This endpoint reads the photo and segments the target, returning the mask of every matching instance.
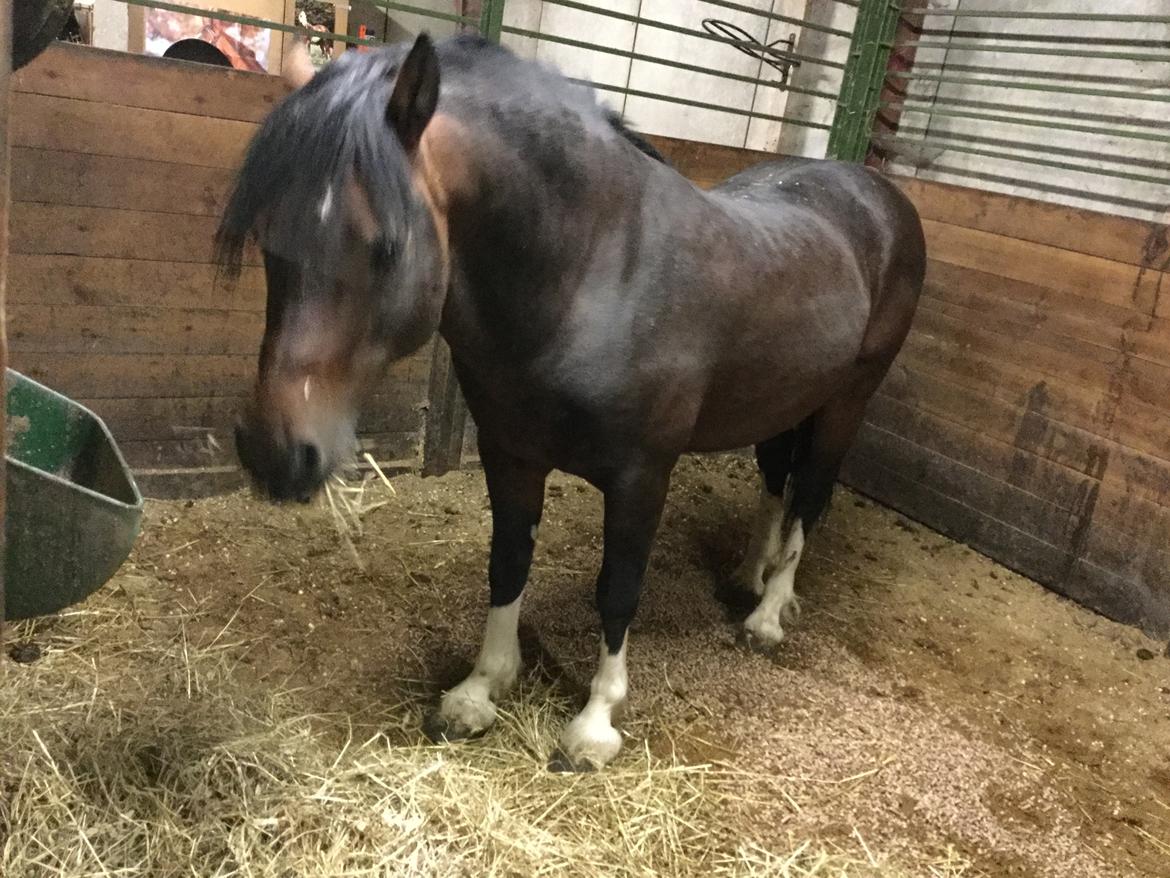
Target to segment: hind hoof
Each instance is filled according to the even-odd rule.
[[[597,770],[597,766],[588,759],[573,760],[562,748],[558,747],[551,756],[548,762],[548,770],[553,773],[589,773]]]
[[[434,744],[452,743],[474,739],[482,736],[486,732],[486,728],[476,729],[457,720],[444,717],[436,710],[426,717],[422,725],[422,730],[425,736]]]
[[[740,632],[739,639],[741,644],[750,651],[758,654],[769,655],[775,652],[784,639],[784,631],[777,621],[764,624],[754,623],[750,618]]]

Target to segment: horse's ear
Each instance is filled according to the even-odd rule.
[[[294,89],[299,89],[309,82],[316,73],[307,49],[302,42],[294,42],[282,65],[282,75],[286,82]]]
[[[439,95],[439,62],[433,43],[426,33],[419,35],[400,69],[387,109],[387,120],[408,152],[416,148],[428,123],[435,112]]]

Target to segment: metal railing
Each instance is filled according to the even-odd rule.
[[[906,37],[891,46],[909,63],[889,72],[872,143],[883,160],[921,175],[961,183],[1007,187],[1017,194],[1101,207],[1142,218],[1162,218],[1170,208],[1170,101],[1170,14],[1108,13],[1104,0],[1093,0],[1099,10],[1048,11],[941,9],[914,4],[902,14]],[[1080,136],[1075,144],[1066,141],[1071,131]]]
[[[625,74],[619,82],[591,74],[603,62],[586,61],[575,66],[579,81],[588,81],[613,98],[623,116],[629,99],[721,114],[729,120],[724,129],[742,132],[742,139],[730,144],[727,137],[708,137],[708,130],[697,122],[689,139],[711,139],[737,146],[747,146],[752,123],[771,125],[773,149],[780,125],[827,133],[846,118],[854,123],[852,141],[859,139],[864,120],[858,122],[856,110],[846,116],[837,113],[837,101],[843,89],[856,86],[857,77],[849,78],[850,46],[854,37],[851,18],[874,0],[814,0],[803,18],[774,11],[770,4],[743,0],[703,0],[703,14],[709,16],[692,22],[674,18],[671,21],[613,8],[607,0],[510,0],[514,12],[518,3],[537,4],[543,11],[558,7],[596,20],[598,24],[620,22],[631,27],[632,36],[609,40],[590,38],[594,30],[588,24],[567,32],[506,18],[508,0],[481,0],[475,14],[460,14],[458,3],[415,0],[372,0],[371,5],[392,14],[415,16],[423,20],[478,29],[486,37],[516,47],[526,43],[535,46],[542,57],[558,60],[558,50],[588,54],[586,58],[622,60]],[[366,39],[334,30],[315,30],[288,23],[166,0],[122,0],[134,6],[156,8],[354,46],[376,46],[386,38],[385,32]],[[790,39],[767,42],[776,28],[792,28]],[[709,47],[726,45],[727,56],[713,55]],[[733,35],[753,31],[762,37],[742,40]],[[767,96],[787,93],[799,99],[793,102]],[[839,21],[824,10],[841,6]],[[668,51],[663,51],[663,38],[673,38]],[[758,59],[754,66],[741,53],[747,53]],[[643,128],[656,134],[653,122]],[[862,92],[848,91],[856,101]],[[684,79],[669,76],[676,70]]]

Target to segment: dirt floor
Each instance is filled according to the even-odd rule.
[[[1170,651],[1162,644],[1083,610],[965,548],[844,490],[806,552],[796,583],[804,614],[772,658],[746,652],[737,644],[737,624],[746,610],[720,588],[744,547],[755,498],[755,468],[747,458],[704,457],[684,461],[677,472],[630,646],[631,708],[623,723],[628,743],[616,767],[650,756],[688,764],[715,764],[734,770],[743,787],[720,807],[738,808],[728,845],[787,850],[804,843],[848,853],[881,875],[1170,876]],[[403,746],[417,745],[417,713],[471,666],[486,608],[485,570],[490,521],[481,473],[465,471],[439,479],[396,478],[383,506],[367,513],[356,550],[366,569],[357,570],[328,514],[317,508],[273,508],[241,495],[196,502],[152,502],[133,560],[96,600],[104,607],[148,607],[141,637],[175,605],[194,608],[182,640],[215,649],[230,661],[222,686],[290,691],[302,713],[343,714],[363,733],[378,729]],[[598,493],[573,478],[553,476],[524,609],[522,632],[530,682],[581,704],[596,656],[597,621],[590,598],[600,555],[600,505]],[[19,630],[25,662],[54,647],[52,623]],[[490,735],[465,749],[494,746]]]

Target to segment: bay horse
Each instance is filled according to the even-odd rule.
[[[554,468],[586,479],[604,495],[604,551],[595,593],[600,619],[600,658],[587,704],[565,729],[550,767],[580,769],[606,765],[622,747],[612,717],[627,697],[627,639],[674,465],[682,454],[754,446],[762,482],[756,523],[735,581],[759,598],[742,627],[748,643],[766,649],[779,643],[796,604],[794,577],[807,536],[824,511],[867,404],[905,340],[923,281],[926,252],[919,217],[896,187],[865,166],[789,158],[760,164],[704,193],[600,105],[593,91],[480,38],[461,36],[435,44],[425,34],[413,42],[366,53],[348,52],[313,76],[305,69],[296,90],[271,112],[250,145],[218,234],[219,257],[227,271],[237,270],[248,237],[258,239],[267,275],[267,311],[256,386],[237,428],[237,454],[259,489],[274,500],[307,500],[353,451],[356,410],[390,362],[416,351],[438,332],[448,344],[459,383],[476,426],[493,521],[488,568],[490,603],[481,651],[469,677],[446,693],[425,726],[432,738],[452,740],[485,732],[521,667],[517,620],[541,517],[546,477]]]

